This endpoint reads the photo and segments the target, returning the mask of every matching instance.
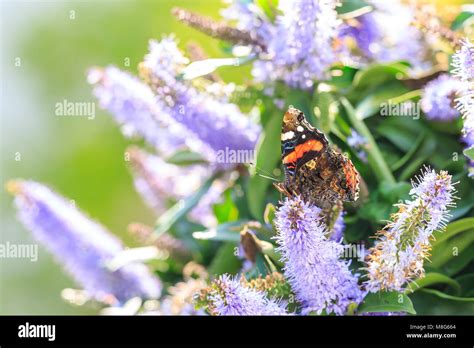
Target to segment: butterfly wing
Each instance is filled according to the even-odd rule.
[[[295,176],[300,168],[309,161],[321,155],[328,147],[328,142],[325,135],[310,125],[302,111],[290,107],[283,118],[281,138],[282,154],[282,160],[285,170],[286,180],[292,180]]]

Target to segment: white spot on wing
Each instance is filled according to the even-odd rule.
[[[281,136],[281,140],[284,141],[290,139],[292,139],[294,137],[294,133],[293,131],[289,131],[287,132],[282,134]]]

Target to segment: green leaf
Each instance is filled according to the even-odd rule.
[[[315,101],[313,110],[318,120],[319,128],[322,132],[328,134],[331,130],[337,114],[337,106],[335,102],[334,98],[331,93],[327,92],[320,92],[315,95]]]
[[[437,231],[433,233],[435,240],[432,244],[432,248],[442,243],[452,237],[460,233],[474,228],[474,217],[466,218],[462,219],[449,223],[444,231]]]
[[[376,132],[390,141],[394,145],[405,153],[410,151],[421,133],[425,133],[426,131],[421,122],[407,117],[388,117],[376,127]]]
[[[203,231],[197,231],[192,233],[192,236],[196,239],[204,240],[223,241],[233,242],[237,243],[240,242],[240,232],[246,222],[244,221],[236,221],[218,225],[217,227],[213,228]]]
[[[343,1],[341,6],[336,7],[336,11],[341,17],[345,19],[354,18],[364,14],[372,11],[374,9],[368,3],[362,0],[347,0]]]
[[[282,258],[280,254],[272,243],[261,241],[262,254],[269,256],[273,261],[281,267],[283,266],[281,259]]]
[[[466,230],[459,234],[442,243],[435,245],[432,250],[431,266],[435,268],[440,268],[448,262],[448,261],[453,260],[460,258],[464,250],[468,249],[474,241],[474,229],[469,229],[471,230]],[[473,255],[469,255],[471,259]]]
[[[394,63],[392,64],[375,64],[370,66],[363,70],[358,71],[355,76],[353,83],[353,87],[357,89],[362,89],[379,85],[384,82],[388,80],[400,79],[404,77],[408,76],[408,68],[405,64],[399,63]]]
[[[215,71],[217,68],[225,66],[239,66],[245,64],[249,62],[255,58],[254,56],[245,56],[247,57],[227,58],[216,58],[208,59],[197,61],[191,63],[182,71],[181,76],[182,79],[187,80],[195,79],[195,78],[207,75]]]
[[[273,225],[273,220],[275,219],[276,213],[276,207],[272,203],[268,203],[266,206],[264,213],[264,221],[266,224]]]
[[[346,89],[351,87],[353,79],[355,74],[358,70],[356,68],[349,66],[334,66],[331,70],[331,79],[327,83],[332,86],[336,89]]]
[[[127,265],[133,263],[141,263],[156,259],[163,258],[160,254],[159,249],[155,246],[148,246],[144,247],[126,249],[120,252],[111,259],[106,262],[105,265],[110,271],[114,272]]]
[[[412,187],[409,183],[405,182],[398,182],[394,184],[386,182],[382,182],[380,185],[379,190],[380,193],[385,202],[392,204],[409,198],[409,192]]]
[[[318,122],[311,108],[311,102],[313,95],[309,93],[309,92],[305,90],[295,89],[291,89],[287,92],[287,96],[285,100],[285,107],[292,106],[302,111],[306,115],[309,122],[313,125],[318,126],[317,122]]]
[[[464,11],[460,13],[459,13],[457,17],[454,20],[451,25],[451,29],[455,31],[461,29],[468,20],[474,16],[474,12],[470,11]]]
[[[444,299],[456,301],[469,302],[474,302],[474,297],[462,297],[450,295],[442,292],[438,290],[432,289],[423,289],[420,291],[427,293],[432,294]]]
[[[168,231],[177,221],[183,217],[189,212],[198,204],[200,200],[207,192],[216,178],[220,176],[220,173],[216,173],[208,179],[206,181],[198,191],[184,199],[178,202],[168,210],[159,217],[156,223],[155,232],[158,235]]]
[[[405,94],[408,90],[400,81],[394,81],[387,84],[380,86],[368,95],[357,104],[356,109],[356,114],[359,119],[364,119],[378,113],[380,109],[384,103],[388,103],[391,98],[398,97]],[[391,105],[397,105],[392,103]]]
[[[275,19],[277,14],[278,8],[278,0],[256,0],[256,4],[262,9],[264,13],[270,20],[272,23]]]
[[[405,155],[396,162],[390,166],[391,171],[395,171],[397,170],[407,163],[413,156],[418,149],[420,145],[423,141],[425,137],[425,133],[421,133],[418,138],[409,151],[405,153]]]
[[[446,274],[450,276],[457,274],[467,266],[468,266],[471,261],[474,260],[474,244],[471,243],[469,246],[462,250],[462,251],[457,257],[452,257],[440,267],[441,271]]]
[[[432,272],[434,273],[428,273],[422,278],[410,283],[406,291],[408,293],[416,291],[434,284],[446,284],[453,288],[456,294],[460,294],[461,287],[459,283],[455,280],[443,274]]]
[[[472,160],[474,160],[474,146],[472,146],[469,148],[464,150],[463,153]]]
[[[410,184],[403,182],[393,184],[386,182],[380,183],[379,188],[371,191],[368,201],[358,210],[358,216],[369,221],[373,224],[378,224],[382,221],[386,221],[390,218],[390,214],[394,213],[395,209],[396,209],[393,204],[402,200],[409,198],[409,192],[411,188]]]
[[[416,314],[416,312],[411,301],[407,295],[402,293],[396,292],[387,292],[383,291],[385,292],[370,293],[367,295],[359,306],[357,312],[360,313],[368,313],[391,312],[406,312],[412,314]]]
[[[259,274],[264,276],[270,273],[271,273],[271,270],[269,268],[269,267],[265,261],[265,256],[260,253],[259,252],[256,256],[255,265],[257,270]]]
[[[213,206],[213,210],[214,214],[217,219],[218,223],[224,223],[238,220],[239,215],[239,211],[233,199],[232,198],[232,194],[230,188],[224,192],[223,197],[224,197],[224,201],[220,203]]]
[[[399,180],[403,181],[407,180],[412,177],[414,173],[418,170],[435,151],[436,147],[436,140],[431,137],[427,137],[423,142],[413,157],[413,159],[404,169],[399,176]]]
[[[237,244],[233,243],[224,243],[217,251],[217,252],[208,268],[209,274],[213,277],[220,275],[225,273],[234,274],[238,272],[241,266],[241,262],[234,254]]]
[[[457,277],[456,280],[460,285],[461,287],[461,293],[462,297],[474,297],[474,273],[470,273]]]
[[[247,192],[247,200],[250,212],[256,219],[261,220],[263,215],[265,203],[266,191],[272,182],[269,178],[264,178],[258,175],[260,171],[265,175],[272,175],[273,170],[278,166],[281,154],[280,143],[280,133],[283,114],[281,113],[275,113],[267,123],[261,135],[261,137],[257,146],[257,153],[255,167],[256,171],[252,175],[249,181]]]
[[[185,150],[183,151],[179,151],[173,154],[173,155],[166,159],[166,162],[177,165],[181,165],[186,166],[190,165],[195,164],[207,163],[202,157],[200,154],[190,151]]]

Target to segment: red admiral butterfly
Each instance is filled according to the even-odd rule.
[[[301,196],[303,200],[324,209],[330,208],[342,201],[357,201],[359,190],[359,174],[350,160],[344,155],[330,147],[325,135],[309,124],[303,112],[290,106],[283,118],[281,138],[282,150],[282,160],[285,171],[285,181],[275,185],[279,191],[291,197],[297,195]]]

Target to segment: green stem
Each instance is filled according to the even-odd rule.
[[[375,174],[380,182],[386,181],[392,184],[396,183],[395,179],[383,157],[383,156],[369,130],[363,121],[356,116],[354,108],[346,98],[342,97],[341,100],[341,104],[345,107],[349,119],[356,131],[363,136],[367,140],[368,144],[367,150],[369,162]]]
[[[414,90],[406,93],[397,97],[389,99],[389,103],[394,104],[398,104],[414,98],[421,97],[422,93],[422,90],[420,89],[416,90]]]
[[[215,180],[223,174],[221,172],[217,172],[205,181],[201,187],[194,193],[185,199],[179,201],[175,204],[169,209],[165,212],[157,219],[155,229],[154,231],[157,237],[158,236],[168,231],[175,223],[189,212],[198,204],[200,200],[207,192]]]

